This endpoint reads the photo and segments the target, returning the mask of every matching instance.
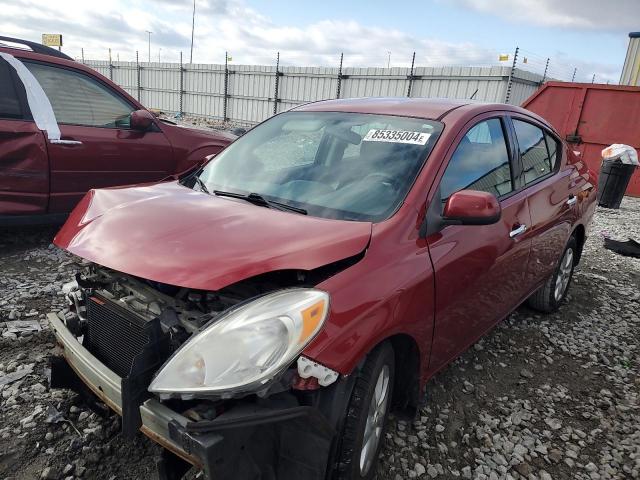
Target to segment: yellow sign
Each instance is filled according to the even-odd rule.
[[[508,61],[509,59],[509,55],[507,54],[500,54],[499,57],[499,61]]]
[[[62,40],[62,35],[60,34],[42,34],[42,44],[46,46],[55,47],[60,47],[63,45]]]

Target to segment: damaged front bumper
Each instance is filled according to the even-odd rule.
[[[212,420],[194,422],[151,397],[144,399],[138,406],[141,423],[138,430],[181,459],[203,470],[208,478],[222,479],[233,478],[324,479],[335,435],[334,421],[329,421],[316,407],[295,405],[288,402],[275,403],[269,407],[241,404],[229,409]],[[107,367],[84,347],[56,314],[50,313],[48,318],[59,344],[63,348],[64,365],[52,363],[52,378],[61,374],[53,370],[70,367],[77,377],[101,400],[121,416],[128,407],[123,400],[123,379]],[[159,462],[160,478],[180,478],[181,474],[171,461]]]

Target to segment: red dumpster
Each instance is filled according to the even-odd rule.
[[[601,151],[610,144],[617,143],[626,144],[640,150],[640,87],[611,85],[556,82],[547,82],[521,105],[548,120],[568,142],[573,149],[579,152],[593,171],[599,174],[601,163]],[[637,168],[628,185],[626,195],[640,196],[640,169]]]

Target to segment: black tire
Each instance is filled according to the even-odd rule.
[[[528,306],[543,313],[551,313],[557,310],[565,299],[570,286],[575,265],[578,257],[577,244],[575,237],[571,236],[558,262],[558,264],[554,272],[540,289],[530,296],[527,301]],[[556,285],[559,277],[562,273],[563,262],[568,251],[572,251],[572,258],[568,281],[560,297],[556,299]]]
[[[358,374],[350,400],[342,434],[342,441],[336,454],[338,461],[336,473],[333,478],[340,480],[369,480],[375,477],[378,458],[380,449],[384,441],[387,421],[392,399],[395,371],[394,351],[389,343],[383,343],[374,349],[369,355],[363,367]],[[371,466],[363,473],[361,469],[360,460],[362,451],[365,429],[370,405],[375,392],[376,384],[385,365],[389,372],[387,398],[380,437],[376,447]]]

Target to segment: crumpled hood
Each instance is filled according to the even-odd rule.
[[[55,244],[78,256],[112,269],[159,282],[196,289],[216,290],[246,278],[271,271],[285,269],[310,270],[360,253],[367,247],[371,234],[371,223],[322,219],[270,209],[231,199],[217,197],[191,190],[175,182],[142,186],[91,190],[76,207],[54,240]]]

